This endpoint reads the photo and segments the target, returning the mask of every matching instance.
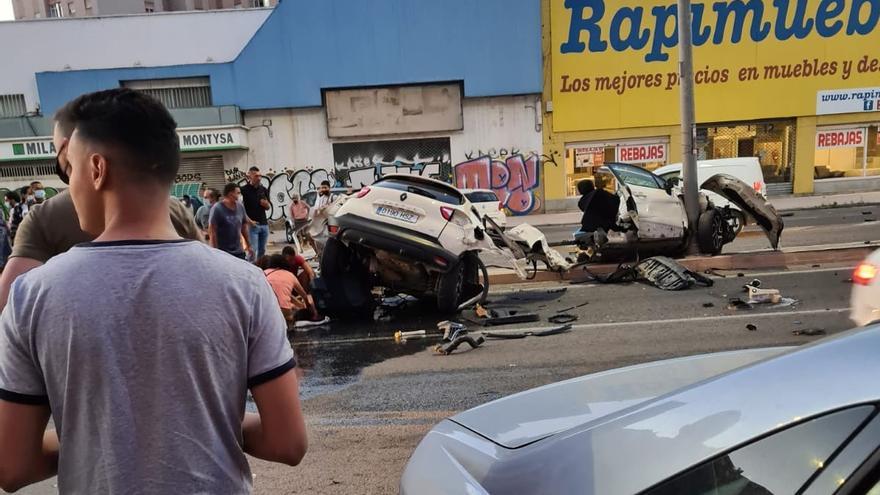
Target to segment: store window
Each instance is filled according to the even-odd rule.
[[[766,183],[790,183],[794,158],[796,128],[794,121],[781,120],[745,123],[699,125],[697,129],[698,160],[744,157],[755,157],[759,158]]]
[[[841,178],[848,178],[880,175],[880,136],[878,132],[879,124],[858,127],[838,127],[818,128],[816,135],[816,146],[814,172],[814,178],[818,180]]]
[[[565,157],[567,184],[567,193],[569,197],[578,196],[577,185],[581,180],[593,178],[599,168],[605,164],[615,162],[636,165],[651,172],[668,163],[668,138],[655,138],[646,140],[627,141],[597,142],[567,145]]]

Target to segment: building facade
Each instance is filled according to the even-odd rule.
[[[272,7],[276,4],[278,0],[12,0],[14,15],[16,20],[51,18],[60,18],[144,14],[159,12],[207,10]]]
[[[793,0],[695,1],[692,6],[696,89],[696,142],[698,159],[758,156],[770,194],[809,194],[880,189],[880,56],[875,48],[880,45],[880,1]],[[545,185],[548,212],[571,209],[577,181],[591,177],[596,168],[609,161],[636,163],[650,170],[682,159],[680,120],[676,4],[673,0],[542,0],[544,59],[544,153],[553,156],[560,167],[547,170]]]
[[[292,196],[312,190],[325,179],[339,186],[363,187],[392,172],[434,177],[463,187],[494,189],[512,214],[525,214],[543,209],[542,171],[549,163],[542,153],[540,0],[452,0],[440,3],[429,0],[337,0],[333,2],[281,2],[258,27],[212,26],[207,40],[193,33],[194,23],[210,13],[136,17],[139,27],[126,17],[95,19],[94,33],[151,31],[161,33],[160,42],[147,33],[133,45],[118,47],[121,53],[66,68],[37,59],[15,86],[34,89],[23,93],[27,111],[40,113],[37,117],[5,119],[16,124],[5,129],[0,121],[0,187],[11,187],[37,177],[51,184],[50,158],[54,158],[49,136],[51,114],[70,99],[84,92],[123,86],[151,93],[166,103],[178,121],[183,157],[176,193],[242,181],[247,168],[256,165],[264,171],[272,197],[271,219],[283,219]],[[59,30],[78,19],[46,23]],[[174,37],[200,39],[196,48]],[[234,49],[230,37],[246,38]],[[173,53],[178,42],[187,48],[182,53]],[[249,11],[229,11],[232,17]],[[6,27],[0,24],[0,42]],[[59,40],[57,31],[47,37]]]

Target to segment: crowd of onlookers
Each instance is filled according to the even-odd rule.
[[[18,228],[32,207],[42,203],[47,199],[47,192],[41,182],[35,181],[16,190],[10,190],[5,193],[4,201],[0,208],[0,266],[4,265],[11,252],[12,245]]]
[[[241,186],[234,183],[227,184],[222,191],[211,188],[204,189],[199,197],[183,196],[180,201],[193,216],[195,223],[209,245],[238,258],[252,262],[263,270],[275,294],[282,312],[289,323],[294,325],[297,321],[326,322],[318,312],[310,292],[311,284],[316,275],[304,257],[291,246],[286,246],[281,254],[266,255],[269,233],[267,211],[271,208],[268,189],[261,184],[262,176],[258,167],[251,167],[247,174],[247,183]],[[292,221],[294,230],[301,233],[312,220],[312,208],[297,196],[292,200],[288,214]],[[315,208],[316,212],[326,207],[332,202],[329,181],[321,184]],[[316,256],[320,254],[319,243],[315,243],[306,235],[303,240],[315,247]]]

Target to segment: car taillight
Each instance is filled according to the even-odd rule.
[[[364,197],[370,193],[371,189],[368,187],[364,187],[356,194],[356,198],[360,199]]]
[[[440,207],[440,211],[443,218],[447,221],[451,221],[452,218],[455,212],[456,211],[452,208],[448,207]]]
[[[852,277],[853,283],[860,285],[870,285],[878,275],[878,267],[868,263],[861,263],[856,269]]]
[[[336,235],[337,234],[339,230],[339,226],[334,225],[330,225],[329,224],[328,229],[329,234],[334,235]]]

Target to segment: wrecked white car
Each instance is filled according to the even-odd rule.
[[[620,204],[616,209],[601,208],[599,201],[582,200],[586,219],[595,215],[615,217],[583,222],[588,227],[575,233],[575,240],[587,261],[617,257],[631,257],[635,255],[664,254],[676,257],[685,253],[688,240],[688,222],[680,185],[675,181],[668,181],[640,167],[612,162],[602,167],[597,175],[597,184],[604,187],[616,197],[611,204]],[[732,176],[719,174],[711,177],[701,185],[701,189],[721,195],[742,210],[765,231],[772,247],[776,250],[784,226],[783,221],[773,206],[750,186]],[[721,253],[723,246],[735,240],[738,219],[729,207],[716,207],[705,194],[700,193],[700,215],[695,236],[701,253],[713,255]],[[590,208],[602,209],[598,213]]]
[[[371,314],[373,307],[372,288],[380,287],[394,293],[404,293],[419,297],[435,297],[439,311],[452,312],[468,299],[480,294],[483,288],[479,283],[479,272],[482,266],[478,254],[482,250],[495,248],[478,211],[458,189],[446,183],[426,178],[403,175],[390,175],[361,190],[342,205],[329,220],[329,236],[321,261],[321,278],[317,288],[323,302],[319,307],[328,313]]]

